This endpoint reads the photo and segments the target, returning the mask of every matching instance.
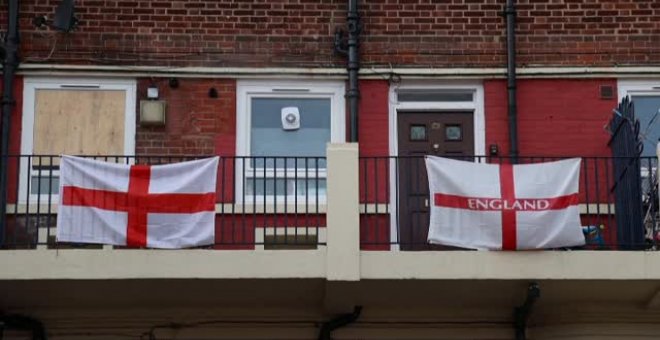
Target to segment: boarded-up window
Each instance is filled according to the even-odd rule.
[[[61,154],[82,155],[122,155],[124,151],[124,132],[126,91],[110,90],[80,90],[38,89],[35,94],[35,109],[33,143],[33,153],[37,155],[57,155]]]
[[[134,80],[106,79],[31,78],[30,78],[25,79],[24,95],[23,124],[21,154],[34,156],[21,158],[21,174],[30,174],[29,176],[21,175],[20,180],[19,202],[38,202],[38,199],[56,202],[57,198],[49,195],[57,194],[59,185],[59,155],[118,156],[134,153],[136,84]],[[126,162],[121,158],[104,158],[104,160]]]

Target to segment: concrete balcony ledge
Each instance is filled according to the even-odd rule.
[[[588,251],[489,252],[463,251],[405,252],[362,251],[354,258],[357,263],[348,258],[335,258],[324,248],[316,250],[267,250],[259,251],[241,250],[235,251],[189,250],[12,250],[0,252],[0,280],[58,280],[149,279],[321,279],[329,281],[393,280],[660,280],[660,252]]]
[[[252,251],[248,250],[228,251],[202,250],[96,250],[80,249],[78,250],[10,250],[0,252],[0,280],[52,280],[56,279],[75,280],[119,279],[292,279],[300,279],[326,278],[326,249],[312,250],[300,250]]]
[[[361,252],[361,279],[411,279],[434,280],[462,280],[466,279],[487,280],[540,280],[544,279],[561,280],[660,280],[660,252],[648,251],[540,251],[514,252],[458,251],[430,251],[428,252]]]

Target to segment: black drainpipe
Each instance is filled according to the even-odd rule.
[[[47,340],[47,335],[46,330],[42,322],[37,319],[31,317],[20,315],[12,314],[14,315],[4,315],[0,316],[0,339],[2,339],[4,335],[4,330],[8,329],[26,331],[31,331],[32,335],[31,340]]]
[[[359,317],[361,313],[362,306],[355,306],[353,312],[337,316],[331,320],[322,324],[319,334],[318,340],[332,340],[331,333],[335,330],[350,324],[356,321]]]
[[[516,17],[515,0],[507,0],[505,9],[507,40],[507,78],[508,100],[508,115],[509,131],[510,155],[512,158],[512,162],[517,163],[519,154],[518,147],[517,115],[516,74],[516,60],[515,35]]]
[[[533,306],[538,298],[540,297],[540,289],[537,283],[531,283],[528,287],[527,294],[526,298],[522,306],[516,307],[514,310],[514,322],[515,336],[516,340],[526,340],[526,334],[527,322],[532,310]]]
[[[6,57],[3,63],[3,84],[2,107],[2,130],[1,134],[0,159],[0,244],[4,243],[4,237],[6,229],[7,182],[8,162],[10,134],[11,115],[16,103],[13,94],[13,84],[15,73],[19,63],[17,52],[19,44],[18,20],[19,14],[19,0],[8,0],[8,24],[4,47],[5,49]]]
[[[347,48],[348,46],[348,59],[347,68],[349,80],[349,87],[346,93],[346,97],[349,103],[350,123],[350,142],[358,142],[358,102],[360,97],[360,93],[358,79],[358,74],[360,66],[359,53],[359,40],[361,28],[360,18],[358,12],[358,0],[349,0],[349,5],[347,17],[348,35]]]

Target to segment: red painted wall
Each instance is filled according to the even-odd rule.
[[[608,121],[617,102],[616,91],[613,99],[600,99],[600,86],[605,85],[611,86],[616,90],[617,84],[616,79],[599,79],[579,80],[563,79],[553,80],[547,79],[529,80],[518,80],[518,115],[519,155],[524,156],[566,156],[571,155],[594,156],[609,156],[610,152],[607,146],[609,135],[603,128]],[[490,80],[484,82],[486,126],[486,145],[497,144],[500,148],[500,155],[509,155],[507,108],[507,97],[506,80]]]
[[[359,105],[359,135],[358,133],[360,152],[360,156],[381,156],[389,154],[389,129],[388,125],[389,107],[389,85],[388,81],[382,80],[362,80],[359,82],[361,95]]]
[[[389,199],[389,176],[388,159],[383,157],[389,155],[389,82],[384,80],[360,80],[361,97],[359,107],[359,152],[361,157],[377,156],[379,158],[360,158],[360,194],[359,199],[360,203],[387,203]],[[360,220],[361,250],[390,250],[390,224],[388,215],[362,214]]]
[[[9,151],[10,155],[19,155],[21,146],[20,142],[22,130],[23,89],[24,85],[23,76],[16,76],[14,83],[14,97],[16,102],[13,110],[12,111],[10,129],[10,138]],[[18,172],[17,174],[19,159],[16,157],[10,159],[8,166],[8,198],[8,203],[14,203],[17,201],[18,191]]]
[[[387,200],[386,193],[388,160],[382,157],[389,155],[389,129],[388,125],[389,113],[388,97],[389,93],[389,82],[382,80],[360,80],[361,97],[359,105],[359,153],[361,157],[380,157],[378,158],[364,158],[360,160],[360,179],[361,193],[360,198],[361,202],[368,202],[372,203],[376,201],[383,202]],[[374,181],[377,177],[378,182]]]

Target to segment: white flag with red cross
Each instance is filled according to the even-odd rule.
[[[571,159],[553,162],[521,165],[501,164],[484,164],[427,156],[426,161],[431,199],[430,220],[428,243],[484,250],[517,250],[567,247],[585,245],[585,240],[581,229],[578,194],[579,184],[580,159]]]
[[[218,157],[164,165],[128,165],[102,162],[89,159],[62,155],[60,167],[60,200],[57,219],[57,242],[93,243],[137,247],[166,248],[181,248],[207,245],[214,243],[215,221],[216,178],[218,165]]]

